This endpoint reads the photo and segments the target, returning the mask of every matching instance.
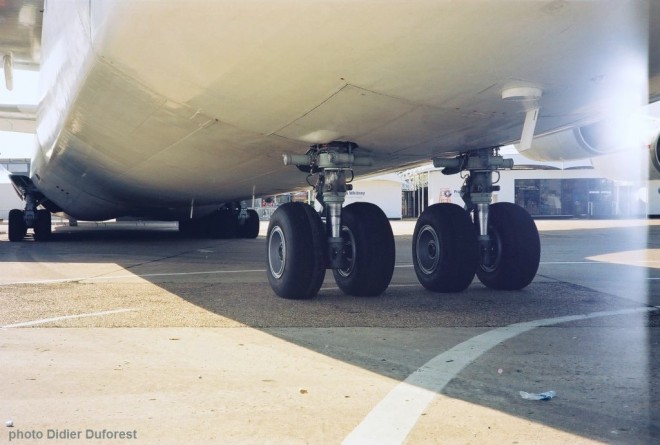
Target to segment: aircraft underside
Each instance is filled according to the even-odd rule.
[[[266,264],[269,283],[278,296],[291,299],[312,299],[319,291],[327,269],[331,269],[337,284],[346,294],[357,296],[379,296],[387,289],[393,274],[395,259],[395,244],[391,226],[383,211],[374,204],[359,201],[344,207],[345,194],[350,190],[354,166],[372,165],[373,158],[360,153],[356,143],[336,141],[312,146],[305,155],[284,154],[284,165],[292,165],[316,180],[313,187],[323,210],[319,213],[309,204],[294,202],[280,206],[270,220],[266,240]],[[532,218],[523,208],[511,203],[492,203],[492,193],[500,188],[493,182],[493,173],[502,168],[512,168],[512,162],[500,156],[498,146],[464,153],[454,158],[437,158],[433,163],[447,174],[465,173],[466,180],[461,192],[466,207],[445,203],[432,205],[423,212],[415,227],[412,243],[413,263],[418,280],[426,289],[436,292],[460,292],[468,287],[476,275],[483,284],[494,289],[514,290],[523,288],[533,281],[540,262],[540,244],[538,232]],[[259,219],[256,212],[237,202],[217,208],[201,217],[180,219],[178,228],[183,235],[216,238],[257,238],[259,231]],[[27,202],[24,210],[12,209],[9,215],[9,241],[22,241],[31,227],[36,241],[45,241],[51,238],[51,211],[45,208],[54,205],[25,177],[14,177],[14,186]]]
[[[99,2],[54,2],[45,9],[42,43],[42,102],[37,120],[37,148],[30,177],[15,180],[26,207],[10,211],[9,239],[20,242],[31,228],[37,241],[51,238],[50,212],[61,212],[80,219],[100,220],[128,215],[177,220],[182,234],[218,238],[255,238],[260,221],[240,200],[299,189],[306,176],[323,211],[301,203],[283,204],[271,217],[266,240],[267,277],[277,296],[300,299],[315,297],[329,268],[340,288],[350,295],[375,296],[386,291],[393,273],[395,254],[391,227],[382,211],[367,202],[343,206],[353,175],[399,170],[431,160],[447,174],[462,174],[467,179],[461,193],[465,207],[442,203],[430,207],[419,217],[412,241],[413,264],[421,285],[434,292],[459,292],[468,287],[475,275],[487,286],[497,289],[522,289],[534,279],[540,260],[539,235],[529,214],[512,203],[492,203],[499,170],[513,166],[499,154],[499,146],[517,142],[520,150],[541,159],[585,158],[625,149],[629,131],[625,117],[653,95],[648,90],[648,48],[647,15],[635,0],[600,2],[384,2],[377,7],[364,2],[282,0],[273,2],[200,2],[188,8],[177,2],[117,1]]]

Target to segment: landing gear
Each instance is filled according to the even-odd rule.
[[[443,174],[453,174],[465,171],[470,172],[460,193],[466,205],[464,210],[452,204],[440,204],[429,207],[418,220],[413,237],[413,262],[418,279],[425,288],[439,292],[458,292],[468,287],[475,274],[484,285],[493,289],[512,290],[522,289],[532,281],[538,269],[540,258],[540,243],[537,229],[530,215],[523,208],[511,203],[492,203],[492,192],[500,189],[492,180],[492,174],[501,168],[512,168],[513,162],[500,157],[498,148],[490,148],[466,153],[454,159],[434,159],[435,167],[444,167]]]
[[[313,298],[320,288],[326,269],[332,269],[335,280],[340,289],[349,295],[362,296],[380,295],[389,285],[394,269],[394,237],[387,217],[376,205],[365,203],[357,203],[342,207],[346,193],[352,187],[346,182],[347,174],[352,175],[352,167],[356,165],[370,165],[372,159],[355,155],[356,144],[348,142],[334,142],[329,144],[315,145],[304,155],[284,155],[285,165],[294,165],[311,176],[318,173],[318,180],[314,186],[317,201],[323,206],[324,223],[311,206],[299,203],[285,204],[274,213],[268,229],[267,242],[267,272],[269,281],[276,294],[285,298]]]
[[[226,239],[239,238],[255,238],[258,236],[260,223],[258,215],[256,211],[242,207],[239,209],[232,206],[218,209],[203,217],[195,219],[179,220],[179,232],[185,236],[204,238]]]
[[[238,225],[236,217],[231,210],[224,208],[215,211],[201,220],[203,225],[201,232],[204,237],[220,239],[231,239],[236,237]]]
[[[26,202],[25,210],[13,209],[9,212],[8,231],[8,235],[9,241],[14,242],[22,241],[27,234],[27,229],[32,228],[34,232],[34,239],[37,241],[45,241],[50,239],[52,234],[51,221],[51,212],[45,209],[37,209],[38,204],[35,198],[32,194],[26,194],[24,198]]]

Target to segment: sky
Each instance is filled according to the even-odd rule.
[[[14,86],[12,91],[7,90],[4,84],[4,76],[0,75],[0,104],[5,105],[36,105],[38,102],[38,72],[32,71],[14,70],[13,76]],[[34,135],[30,134],[0,131],[0,159],[15,158],[30,158],[33,151],[33,145]]]

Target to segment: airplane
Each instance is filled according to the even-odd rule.
[[[540,262],[540,238],[530,215],[514,203],[493,202],[499,170],[513,167],[499,152],[499,147],[514,143],[524,154],[550,159],[574,159],[638,149],[639,135],[628,119],[639,107],[660,98],[659,17],[658,3],[641,0],[566,1],[408,0],[357,1],[327,0],[179,0],[157,1],[125,0],[1,1],[0,51],[4,53],[6,82],[9,87],[13,64],[39,64],[40,101],[36,117],[36,147],[29,176],[11,176],[26,208],[11,210],[8,231],[10,242],[22,241],[30,227],[37,241],[51,237],[51,213],[62,213],[80,220],[102,220],[129,215],[178,221],[181,233],[198,236],[255,238],[259,227],[258,216],[243,203],[249,196],[281,193],[311,185],[323,212],[303,203],[284,203],[271,217],[266,238],[267,277],[274,292],[283,298],[306,299],[316,296],[329,268],[340,288],[349,295],[378,296],[388,288],[394,268],[394,239],[389,222],[380,208],[363,202],[342,206],[353,177],[413,167],[430,160],[445,173],[464,175],[463,207],[447,203],[430,206],[417,221],[412,240],[413,263],[418,280],[427,289],[438,293],[464,291],[476,277],[489,289],[522,290],[534,279]],[[657,143],[649,155],[659,157]]]

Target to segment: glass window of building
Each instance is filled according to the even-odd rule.
[[[606,179],[587,178],[583,179],[527,179],[515,180],[515,202],[526,209],[532,216],[545,217],[591,217],[604,218],[629,214],[628,210],[624,212],[619,204],[618,190],[613,182]]]

